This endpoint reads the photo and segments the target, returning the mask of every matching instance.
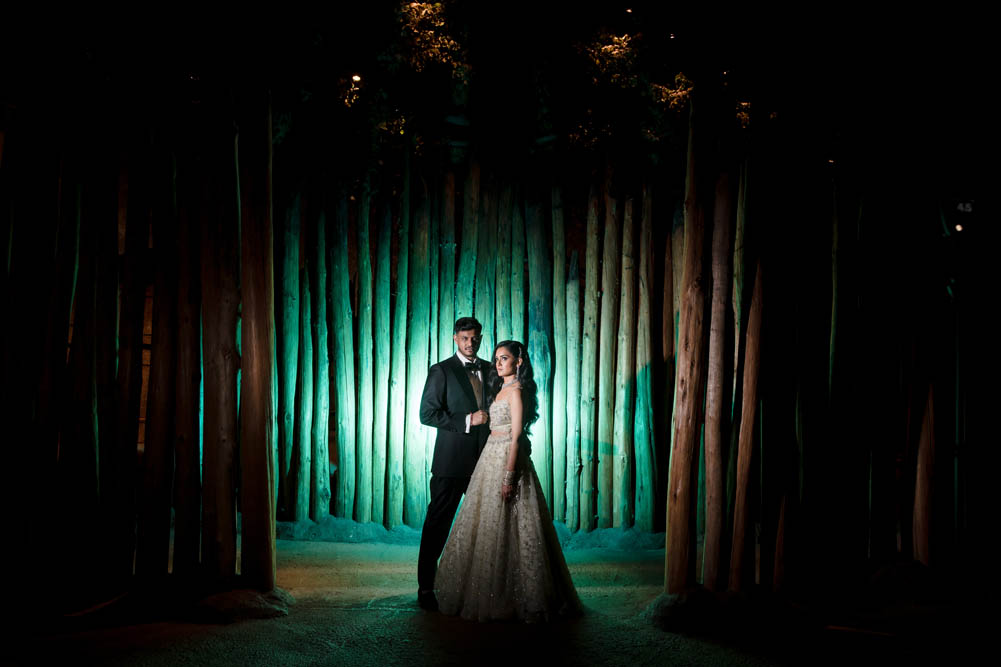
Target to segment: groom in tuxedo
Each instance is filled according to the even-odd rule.
[[[489,365],[476,356],[481,340],[481,324],[471,316],[456,320],[453,337],[457,350],[456,354],[430,367],[420,405],[420,422],[437,429],[431,472],[429,504],[422,532],[418,564],[418,603],[424,609],[437,610],[438,604],[433,590],[437,564],[443,549],[460,500],[466,489],[471,475],[489,434],[485,382]]]

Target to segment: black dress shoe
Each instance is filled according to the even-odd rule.
[[[423,609],[429,611],[439,611],[439,606],[434,591],[418,591],[418,605]]]

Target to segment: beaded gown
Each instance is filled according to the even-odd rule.
[[[578,614],[582,605],[574,588],[536,472],[529,456],[529,442],[524,436],[517,455],[515,493],[513,500],[503,501],[501,491],[511,439],[511,417],[507,400],[493,402],[489,410],[491,433],[478,460],[437,569],[436,590],[440,611],[472,620],[516,619],[531,622]]]

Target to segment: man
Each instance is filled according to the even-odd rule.
[[[418,603],[424,609],[437,610],[437,600],[433,591],[437,562],[443,549],[460,500],[466,489],[471,475],[489,434],[485,383],[488,365],[476,356],[481,340],[481,324],[471,316],[456,320],[453,337],[458,353],[430,367],[420,406],[420,422],[437,429],[431,472],[430,500],[423,528],[418,563]]]

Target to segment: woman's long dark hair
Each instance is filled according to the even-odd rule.
[[[538,418],[537,388],[531,363],[528,357],[526,348],[520,341],[506,340],[497,344],[491,358],[491,368],[488,374],[486,383],[488,392],[487,403],[488,409],[503,386],[503,379],[497,375],[496,368],[497,350],[502,347],[506,348],[514,358],[521,360],[521,364],[517,367],[516,378],[521,385],[521,389],[523,405],[523,429],[524,433],[530,433],[530,427]]]

